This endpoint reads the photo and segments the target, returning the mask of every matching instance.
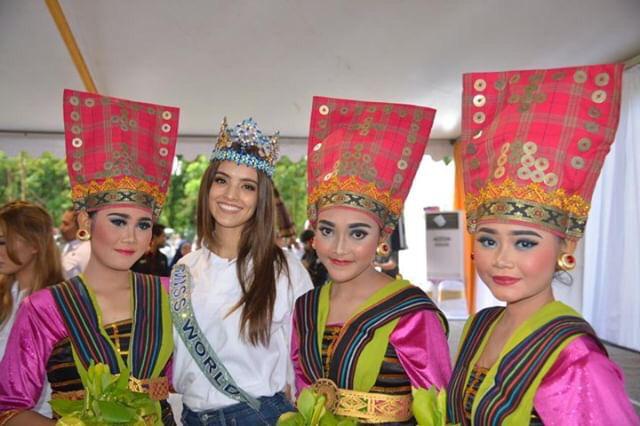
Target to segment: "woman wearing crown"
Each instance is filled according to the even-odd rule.
[[[315,97],[313,101],[308,152],[309,218],[315,229],[314,246],[330,277],[328,283],[307,293],[296,302],[292,350],[298,391],[309,385],[327,397],[328,407],[337,415],[351,417],[365,423],[413,424],[411,410],[411,387],[446,387],[451,370],[446,334],[446,319],[424,292],[402,279],[393,279],[375,270],[373,264],[375,256],[389,250],[386,240],[394,228],[425,149],[435,113],[433,109],[416,106]]]
[[[167,294],[157,277],[133,273],[128,270],[147,248],[151,237],[151,226],[162,208],[169,181],[178,125],[179,109],[111,98],[93,94],[64,90],[64,113],[67,160],[74,206],[79,212],[80,231],[77,238],[91,241],[91,256],[84,273],[47,289],[35,293],[22,302],[0,369],[0,424],[19,425],[53,424],[51,420],[31,411],[38,400],[46,381],[50,381],[53,399],[84,399],[83,380],[91,363],[105,363],[115,375],[125,369],[130,370],[129,387],[135,391],[149,393],[152,399],[161,400],[164,424],[174,424],[171,410],[166,401],[169,388],[166,372],[173,348],[172,331]]]
[[[587,322],[575,311],[553,298],[552,283],[555,275],[575,268],[574,252],[577,240],[583,236],[590,200],[601,166],[613,140],[618,121],[622,65],[599,65],[572,68],[469,74],[464,76],[462,143],[468,229],[475,237],[473,256],[477,272],[496,298],[506,303],[506,307],[484,309],[470,318],[465,327],[456,364],[448,390],[448,421],[465,425],[511,425],[534,424],[575,425],[637,425],[638,421],[625,393],[621,371],[608,357],[605,349]]]
[[[290,359],[291,319],[295,299],[313,286],[303,265],[290,254],[282,251],[276,244],[272,176],[277,158],[277,136],[264,136],[251,118],[233,127],[228,127],[224,120],[209,166],[202,177],[197,206],[197,228],[199,249],[183,257],[173,269],[171,280],[172,313],[175,327],[174,384],[176,390],[184,396],[183,423],[188,425],[221,424],[252,425],[275,424],[280,414],[293,409],[285,393],[293,381]]]

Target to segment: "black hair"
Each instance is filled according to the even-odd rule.
[[[305,229],[300,235],[300,241],[303,243],[305,243],[313,239],[315,235],[315,232],[311,229]]]
[[[163,225],[158,223],[154,223],[152,227],[152,235],[153,237],[157,237],[163,234],[166,227]]]

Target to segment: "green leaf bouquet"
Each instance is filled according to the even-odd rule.
[[[282,415],[277,422],[277,426],[356,426],[357,422],[351,419],[336,416],[325,407],[326,397],[318,394],[309,388],[305,388],[300,394],[296,402],[297,412],[289,412]]]
[[[113,375],[107,365],[99,363],[95,365],[92,363],[87,372],[86,378],[83,382],[85,389],[85,396],[83,400],[72,400],[54,399],[49,402],[55,413],[62,417],[57,421],[58,426],[129,425],[162,425],[159,401],[153,401],[147,393],[134,392],[128,388],[129,372],[126,368],[118,375]]]
[[[418,426],[448,426],[447,419],[447,394],[445,388],[438,391],[433,387],[427,389],[422,388],[412,389],[413,400],[411,408],[414,416],[417,422]]]

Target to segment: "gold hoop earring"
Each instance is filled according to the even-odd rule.
[[[563,253],[558,257],[557,262],[557,267],[562,270],[566,271],[570,271],[574,269],[576,265],[576,260],[574,256],[570,254],[566,253]]]
[[[78,229],[78,231],[76,233],[76,239],[77,239],[81,241],[87,241],[91,239],[91,235],[89,231],[85,229]]]
[[[380,257],[385,257],[389,255],[391,251],[391,249],[388,243],[384,242],[382,242],[377,246],[376,250],[376,254]]]

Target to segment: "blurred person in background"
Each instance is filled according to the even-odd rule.
[[[77,214],[73,208],[69,208],[63,214],[59,228],[60,234],[65,243],[61,252],[61,259],[64,277],[66,280],[83,272],[86,267],[90,257],[91,251],[91,246],[89,241],[82,241],[78,239],[76,235],[79,229],[77,219]]]
[[[315,233],[312,229],[307,229],[301,233],[300,238],[304,251],[301,261],[309,273],[314,286],[314,287],[318,287],[322,285],[327,281],[328,275],[326,267],[320,261],[313,245]]]
[[[177,248],[176,252],[171,261],[169,269],[173,268],[174,265],[184,256],[191,252],[192,248],[192,244],[190,241],[186,240],[182,240],[179,244]]]
[[[53,235],[53,222],[49,214],[40,206],[24,201],[13,201],[0,207],[0,359],[3,357],[19,305],[24,298],[33,292],[59,282],[63,279],[60,259]],[[50,388],[48,382],[44,391],[34,410],[49,416],[51,411],[47,403],[50,395]]]
[[[166,277],[170,276],[170,270],[167,256],[160,251],[166,244],[165,226],[156,222],[152,228],[152,238],[148,249],[145,253],[130,269],[135,272],[159,276]]]

